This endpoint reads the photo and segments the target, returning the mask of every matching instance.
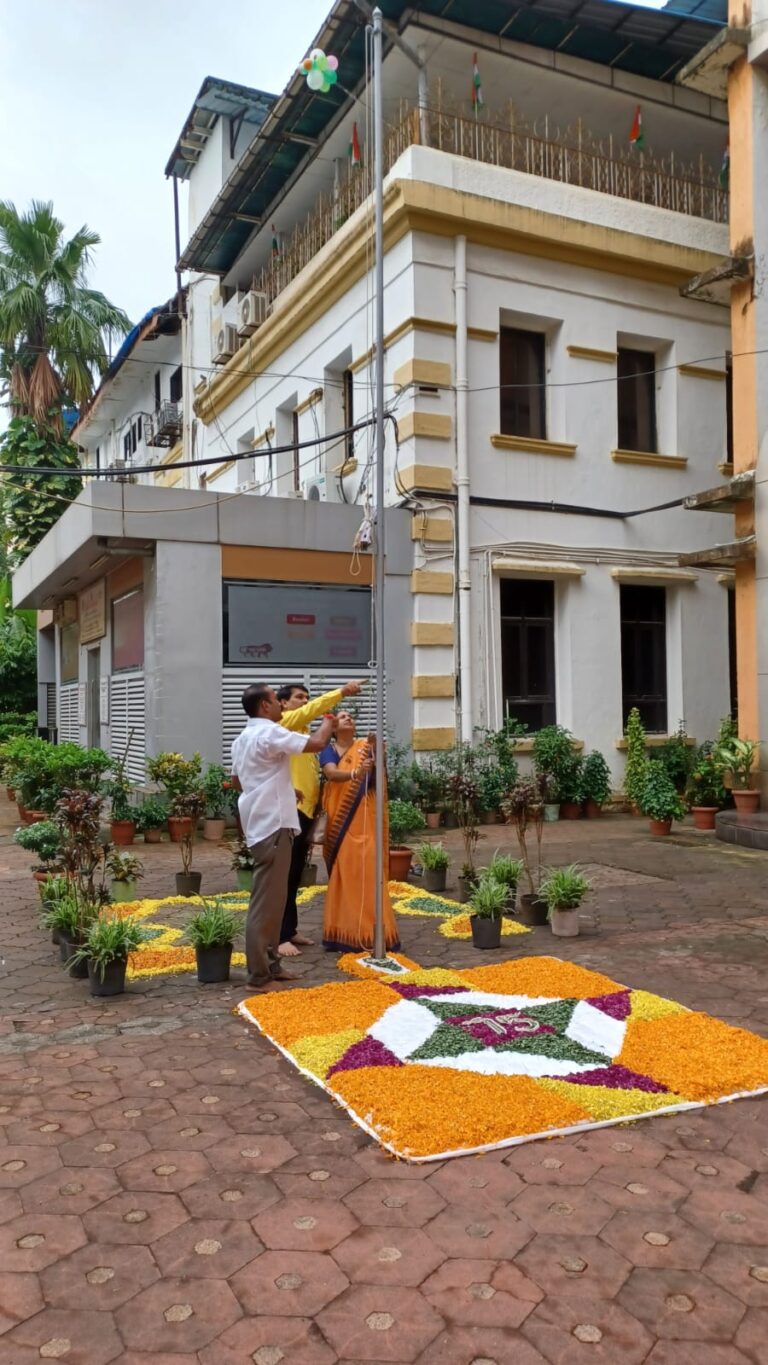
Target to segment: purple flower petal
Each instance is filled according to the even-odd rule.
[[[463,986],[431,986],[412,983],[399,984],[395,981],[386,982],[405,999],[411,999],[420,997],[449,995],[466,993],[468,988]]]
[[[368,1036],[349,1048],[346,1052],[330,1069],[326,1075],[330,1076],[337,1072],[375,1066],[403,1066],[402,1062],[380,1042]]]
[[[569,1083],[607,1087],[613,1089],[633,1089],[651,1093],[668,1093],[668,1087],[656,1081],[652,1077],[634,1072],[618,1064],[612,1064],[603,1068],[599,1067],[584,1072],[576,1073],[556,1078]]]
[[[610,1017],[621,1021],[629,1017],[631,1007],[630,992],[626,990],[587,999],[586,1003]]]

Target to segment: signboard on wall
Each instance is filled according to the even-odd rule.
[[[78,726],[85,726],[87,723],[87,704],[88,684],[83,682],[78,685]]]
[[[351,672],[367,666],[371,657],[371,595],[369,589],[296,584],[224,583],[225,664],[240,666],[255,663],[280,666],[306,665],[349,668]]]
[[[104,578],[81,592],[78,597],[78,608],[80,627],[80,644],[86,644],[101,638],[106,634],[106,582]]]
[[[99,719],[101,725],[108,725],[110,721],[110,678],[102,676],[99,681]]]

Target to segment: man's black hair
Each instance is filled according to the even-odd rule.
[[[308,694],[308,689],[303,682],[292,682],[294,683],[285,684],[279,687],[276,694],[279,701],[284,702],[290,701],[294,692],[301,691]]]
[[[253,718],[258,716],[262,704],[268,701],[271,688],[266,684],[250,684],[242,693],[242,706],[248,717]]]

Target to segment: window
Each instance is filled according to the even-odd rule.
[[[79,650],[80,646],[79,631],[79,623],[75,622],[69,625],[61,627],[59,632],[60,650],[60,681],[62,685],[78,681],[79,673]]]
[[[299,416],[298,411],[294,410],[291,415],[292,425],[293,462],[293,489],[298,492],[301,488],[301,452],[299,448],[299,441],[300,437],[299,428]]]
[[[136,423],[137,435],[137,441],[141,441],[142,437],[142,416],[138,415]]]
[[[183,390],[183,374],[181,366],[177,367],[170,376],[170,383],[169,390],[171,402],[176,403],[181,402]]]
[[[546,439],[546,411],[545,366],[546,339],[544,334],[502,326],[500,330],[500,421],[502,434],[538,439]]]
[[[131,440],[131,432],[129,428],[123,439],[123,459],[130,460],[132,451]]]
[[[618,443],[620,450],[657,452],[657,443],[655,392],[656,377],[655,373],[656,359],[654,353],[619,347],[617,373]]]
[[[534,732],[556,721],[554,627],[554,583],[545,581],[504,579],[500,581],[502,684],[506,717],[518,719]]]
[[[622,683],[623,722],[625,726],[630,709],[638,708],[645,729],[652,733],[667,733],[666,623],[666,589],[659,587],[620,585]]]
[[[347,430],[354,425],[354,377],[352,369],[347,369],[343,372],[342,379],[343,427],[348,431],[344,445],[346,462],[355,458],[355,436],[354,432]]]
[[[161,376],[160,371],[156,371],[154,377],[154,400],[155,410],[158,411],[161,404]]]
[[[287,669],[300,665],[348,668],[352,670],[366,668],[371,655],[371,595],[369,589],[311,585],[255,582],[224,582],[224,665],[262,664],[270,668]]]
[[[142,669],[144,662],[144,612],[143,589],[138,588],[112,601],[112,672]]]

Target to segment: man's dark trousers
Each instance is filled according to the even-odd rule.
[[[290,942],[296,935],[298,930],[298,918],[297,895],[306,861],[314,822],[299,809],[298,816],[301,831],[295,835],[292,849],[286,903],[280,933],[280,943]]]

